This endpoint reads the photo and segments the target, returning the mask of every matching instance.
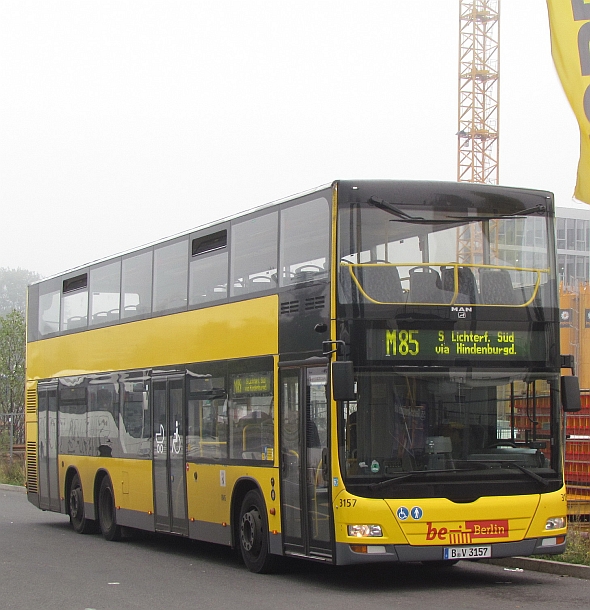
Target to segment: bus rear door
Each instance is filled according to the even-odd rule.
[[[39,384],[38,389],[38,447],[39,463],[38,467],[39,477],[39,508],[60,512],[60,493],[58,479],[59,468],[58,463],[58,428],[57,405],[57,384],[52,382],[47,384]]]

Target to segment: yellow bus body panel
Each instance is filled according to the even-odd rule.
[[[555,492],[540,495],[540,500],[538,508],[531,523],[528,537],[534,537],[560,535],[566,533],[567,528],[552,530],[549,531],[544,528],[548,519],[558,517],[563,517],[567,520],[567,496],[565,485],[562,489]]]
[[[171,366],[179,364],[274,354],[278,353],[278,295],[265,297],[112,326],[42,340],[27,344],[27,376],[29,380],[50,378],[91,373],[149,368],[155,366]]]
[[[232,492],[239,480],[244,479],[249,479],[257,482],[263,494],[267,510],[267,516],[270,531],[281,532],[280,517],[279,479],[277,467],[257,467],[246,465],[228,465],[187,463],[187,492],[188,520],[218,524],[224,523],[228,525],[232,523],[231,510]]]
[[[110,458],[101,458],[71,455],[59,455],[61,500],[65,499],[65,483],[67,470],[71,467],[78,471],[81,479],[85,503],[94,503],[94,482],[99,471],[107,472],[111,479],[115,496],[115,505],[117,509],[126,509],[146,513],[153,512],[153,491],[152,464],[151,460],[145,460]]]
[[[27,371],[28,387],[33,391],[37,380],[99,372],[116,371],[278,354],[278,295],[254,299],[76,333],[29,343],[27,347]],[[269,515],[269,528],[280,531],[279,488],[276,468],[257,468],[250,466],[188,463],[187,468],[187,499],[189,519],[218,523],[230,521],[231,495],[235,482],[245,477],[258,481],[269,509],[274,506],[276,515]],[[154,512],[152,461],[121,458],[109,458],[59,454],[60,499],[64,500],[66,475],[69,468],[75,468],[80,473],[85,502],[94,502],[94,483],[99,470],[107,471],[112,480],[117,508],[146,513]],[[29,423],[28,438],[37,439],[36,416]],[[220,484],[220,470],[225,470],[226,486],[222,491]],[[275,501],[271,497],[274,488]],[[220,489],[217,494],[211,490]]]
[[[402,501],[398,500],[388,500],[392,515],[397,521],[410,545],[462,545],[519,541],[525,538],[539,502],[539,495],[518,496],[518,502],[509,497],[483,497],[473,502],[461,505],[446,499],[426,499]],[[396,516],[401,507],[407,507],[410,516],[403,522]],[[414,507],[421,508],[423,516],[417,520],[411,516],[411,512]]]
[[[334,514],[336,541],[351,544],[409,544],[414,546],[470,545],[520,541],[524,539],[565,534],[567,528],[547,531],[545,527],[548,517],[566,517],[567,507],[564,490],[540,495],[484,497],[467,504],[458,504],[443,498],[405,499],[370,499],[356,497],[344,491],[334,499]],[[355,524],[381,525],[383,537],[361,539],[349,536],[347,526]],[[406,519],[399,519],[398,514],[406,515]]]

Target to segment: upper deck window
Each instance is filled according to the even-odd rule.
[[[330,236],[330,218],[328,202],[324,197],[285,208],[281,212],[280,272],[280,285],[285,286],[320,279],[328,279],[328,268]]]
[[[66,331],[78,328],[86,327],[88,323],[88,294],[87,281],[88,275],[85,273],[74,277],[68,278],[63,281],[61,303],[61,323],[60,330]]]
[[[41,337],[59,332],[60,312],[60,307],[61,303],[60,296],[61,291],[59,285],[56,281],[47,281],[41,283],[39,289],[38,329],[39,336]]]
[[[143,252],[124,258],[122,262],[122,278],[121,287],[122,305],[121,318],[124,319],[149,314],[151,310],[153,253],[151,249]]]
[[[227,230],[223,230],[212,234],[198,237],[192,240],[192,256],[196,256],[224,248],[227,246]]]
[[[192,241],[192,255],[190,265],[189,294],[189,305],[192,306],[227,298],[228,268],[227,235],[227,230],[217,232],[196,237]]]
[[[187,302],[188,258],[188,238],[177,241],[154,249],[154,274],[153,297],[153,311],[158,312],[186,308]]]
[[[67,279],[63,281],[63,294],[87,287],[87,274],[82,274],[77,276]]]
[[[231,259],[230,296],[235,296],[267,290],[276,289],[277,285],[277,256],[278,234],[278,214],[276,211],[240,222],[232,226],[231,249]]]
[[[115,262],[90,269],[90,325],[93,326],[119,320],[120,316],[120,294],[121,272],[121,260]]]
[[[461,199],[455,208],[455,203],[429,207],[413,205],[360,203],[340,210],[339,229],[340,253],[340,301],[396,305],[484,305],[525,307],[535,299],[537,304],[546,304],[551,297],[546,289],[550,272],[548,229],[548,219],[534,211],[518,216],[518,208],[481,210]]]

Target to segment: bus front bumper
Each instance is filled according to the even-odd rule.
[[[454,547],[444,546],[419,546],[387,544],[383,545],[373,544],[368,545],[356,544],[336,543],[336,565],[345,565],[382,562],[418,562],[439,561],[462,559],[474,560],[477,556],[470,556],[467,551],[462,557],[448,551]],[[496,558],[519,556],[528,556],[538,554],[559,554],[564,552],[566,544],[563,536],[556,538],[547,537],[522,540],[524,541],[491,544],[491,554],[487,557]]]

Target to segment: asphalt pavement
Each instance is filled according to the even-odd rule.
[[[523,570],[546,573],[583,579],[590,580],[590,566],[572,564],[558,561],[554,561],[539,559],[528,557],[511,557],[513,558],[490,559],[484,559],[480,562],[503,566],[509,570],[519,571]],[[26,488],[19,486],[0,484],[0,490],[11,491],[18,493],[26,493]]]

